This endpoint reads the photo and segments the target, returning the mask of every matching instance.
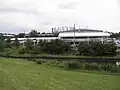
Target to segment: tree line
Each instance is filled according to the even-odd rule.
[[[0,39],[0,52],[5,52],[11,54],[39,54],[56,55],[70,55],[87,56],[115,56],[117,54],[116,49],[117,51],[117,46],[112,42],[105,43],[99,42],[90,41],[89,43],[87,42],[82,42],[75,46],[76,47],[71,47],[71,45],[70,44],[65,42],[65,41],[57,39],[55,40],[48,41],[44,40],[40,40],[39,42],[33,42],[33,40],[27,39],[25,43],[24,44],[19,42],[17,38],[15,38],[14,42],[13,40],[12,42],[10,38],[8,38],[5,40]]]

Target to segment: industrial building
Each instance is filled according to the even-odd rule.
[[[35,37],[29,38],[31,37],[23,38],[18,38],[18,40],[22,43],[23,43],[28,39],[30,39],[34,41],[35,43],[36,41],[39,42],[39,40],[47,40],[48,41],[58,39],[64,40],[65,42],[73,44],[74,43],[85,42],[83,41],[87,42],[92,41],[90,40],[95,41],[107,42],[112,40],[110,37],[110,33],[106,32],[101,31],[103,30],[98,30],[84,29],[76,29],[74,30],[70,30],[62,31],[63,30],[56,32],[51,31],[53,32],[50,34],[50,35],[54,33],[56,33],[59,35],[55,36],[51,37],[51,35],[49,38],[49,35],[42,37],[44,36],[40,37]],[[10,39],[13,41],[16,39],[14,38]]]

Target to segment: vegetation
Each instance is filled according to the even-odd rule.
[[[47,60],[49,61],[43,60],[36,60],[34,61],[38,64],[45,64],[55,66],[64,68],[68,69],[72,69],[85,70],[95,71],[108,72],[116,73],[120,73],[120,65],[118,66],[114,63],[107,62],[109,63],[103,62],[98,62],[100,63],[96,62],[88,62],[82,61],[70,60],[66,61],[54,60]]]
[[[9,51],[9,50],[17,54],[40,54],[57,55],[73,55],[71,54],[82,56],[114,56],[118,53],[116,52],[117,48],[116,45],[112,42],[105,43],[99,42],[95,42],[91,41],[88,45],[88,43],[81,43],[75,47],[77,49],[72,49],[71,45],[62,40],[57,39],[55,40],[49,40],[51,41],[47,40],[48,41],[44,40],[45,41],[41,40],[38,42],[34,40],[27,39],[25,43],[24,44],[24,45],[19,42],[17,38],[15,38],[15,41],[11,41],[11,38],[7,38],[7,39],[3,41],[4,40],[0,40],[0,51],[3,52],[3,51],[6,52],[6,49],[8,53]],[[10,54],[14,54],[12,53],[10,52]],[[16,47],[16,51],[15,49]]]
[[[67,71],[63,69],[51,67],[52,66],[42,65],[38,65],[33,62],[29,62],[25,60],[11,59],[0,58],[0,90],[120,90],[120,84],[119,86],[120,79],[120,75],[113,75],[91,72],[83,72]]]
[[[38,32],[36,30],[32,30],[29,34],[30,37],[38,37]]]
[[[112,54],[112,56],[116,55],[116,51],[117,49],[116,45],[112,42],[106,43],[99,42],[95,42],[91,41],[88,45],[88,43],[80,43],[78,46],[79,55],[92,56],[107,56],[107,55],[111,56]]]
[[[120,39],[120,32],[118,33],[112,33],[111,38],[115,38]]]
[[[18,38],[24,38],[25,37],[25,33],[19,33],[19,34],[15,36]]]
[[[61,40],[55,39],[57,40],[53,40],[49,42],[43,41],[41,41],[39,42],[40,50],[43,52],[51,54],[62,54],[66,52],[70,52],[70,45]]]

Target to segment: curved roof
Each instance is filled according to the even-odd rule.
[[[110,36],[110,34],[105,32],[87,32],[81,33],[75,32],[75,37],[88,37],[101,36]],[[64,33],[59,33],[59,37],[74,37],[74,32],[66,32]]]

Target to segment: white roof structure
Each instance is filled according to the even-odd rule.
[[[109,33],[103,32],[86,32],[78,33],[80,32],[75,32],[75,37],[90,37],[101,36],[105,37],[103,36],[108,36],[109,38],[110,34]],[[74,37],[74,32],[65,32],[63,33],[59,33],[59,37]]]
[[[35,40],[51,40],[58,39],[58,37],[36,37],[34,38],[17,38],[19,41],[23,41],[28,39]],[[14,42],[15,38],[11,38],[12,42],[13,40]]]

